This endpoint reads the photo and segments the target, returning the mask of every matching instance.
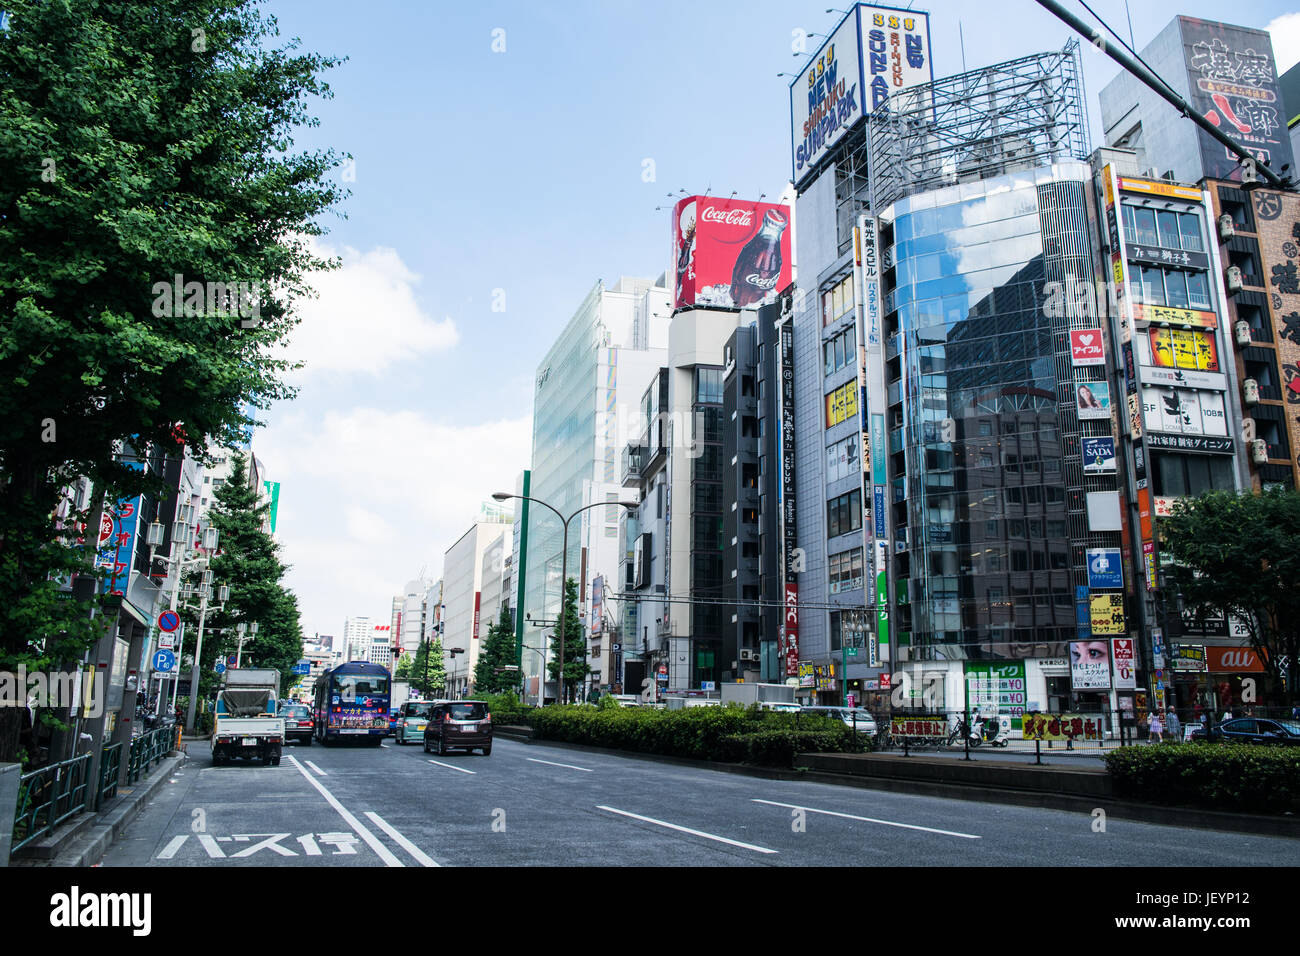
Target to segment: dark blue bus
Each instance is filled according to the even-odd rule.
[[[390,671],[384,666],[361,661],[351,661],[322,672],[315,685],[314,719],[316,739],[324,743],[340,740],[356,740],[378,747],[389,731],[389,706],[391,687]]]

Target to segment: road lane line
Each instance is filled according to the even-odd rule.
[[[435,760],[429,759],[427,762],[468,774],[475,774],[476,772]]]
[[[306,765],[310,767],[316,773],[321,776],[327,776],[326,772],[323,770],[313,762],[309,760],[305,760]]]
[[[888,826],[903,828],[968,839],[981,839],[981,836],[965,833],[896,822],[809,807],[753,798],[751,802],[756,802],[776,806],[867,822]]]
[[[440,865],[404,836],[396,829],[372,811],[366,811],[365,815],[376,825],[425,867],[439,867]]]
[[[158,854],[156,858],[161,860],[173,858],[180,847],[188,838],[188,834],[182,834],[172,838],[164,849]]]
[[[597,805],[598,809],[628,817],[674,830],[720,842],[740,848],[766,854],[775,854],[779,851],[749,844],[660,820],[603,805]]]
[[[594,772],[590,769],[572,765],[533,758],[526,758],[528,761],[576,770],[584,772]]]
[[[312,786],[318,790],[345,821],[389,867],[404,867],[403,863],[393,854],[322,785],[317,781],[295,757],[290,756],[289,760]]]

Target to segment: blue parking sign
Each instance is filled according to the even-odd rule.
[[[168,672],[174,669],[176,661],[175,654],[169,650],[163,649],[156,652],[153,659],[153,668],[155,671]]]

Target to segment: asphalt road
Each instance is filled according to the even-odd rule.
[[[1000,805],[798,781],[780,781],[551,745],[525,744],[498,738],[490,757],[454,753],[440,758],[387,740],[382,748],[290,746],[279,767],[211,765],[206,743],[190,742],[188,759],[106,855],[103,866],[287,866],[320,864],[366,866],[583,865],[674,866],[850,865],[1107,866],[1291,866],[1300,855],[1300,840],[1161,826],[1107,818],[1103,833],[1094,814]]]

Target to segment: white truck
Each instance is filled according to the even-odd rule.
[[[218,695],[211,747],[213,765],[221,765],[235,758],[259,758],[264,765],[278,765],[285,738],[284,719],[276,715],[279,692],[280,675],[277,669],[228,669]]]
[[[738,703],[748,706],[752,704],[767,705],[774,704],[795,705],[795,688],[786,684],[723,682],[720,686],[722,704]]]

